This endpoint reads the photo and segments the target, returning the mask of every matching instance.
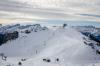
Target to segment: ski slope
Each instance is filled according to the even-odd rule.
[[[95,51],[89,47],[90,46],[84,44],[83,39],[84,36],[80,34],[80,33],[75,30],[71,28],[65,28],[67,29],[60,28],[56,28],[58,29],[53,30],[55,29],[50,29],[43,31],[37,32],[33,32],[29,34],[20,34],[20,36],[17,40],[11,41],[8,42],[8,43],[1,46],[0,47],[0,52],[5,54],[7,57],[7,61],[0,60],[0,66],[5,66],[9,64],[12,66],[18,66],[18,62],[20,61],[22,62],[22,66],[90,66],[94,64],[97,66],[99,66],[100,64],[99,65],[100,60],[100,56],[98,55],[96,55]],[[44,59],[48,59],[48,58],[52,61],[50,62],[46,62],[42,60]],[[22,59],[24,58],[27,60],[25,61],[21,61],[21,59]],[[59,60],[57,63],[56,58],[59,58]]]

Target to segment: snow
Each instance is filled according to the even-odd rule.
[[[4,61],[0,59],[0,66],[5,66],[9,64],[12,66],[18,66],[18,62],[20,61],[22,62],[22,66],[93,66],[94,63],[96,65],[94,66],[99,66],[100,60],[100,55],[97,55],[93,49],[92,50],[90,46],[84,44],[83,36],[84,38],[84,36],[76,30],[71,28],[65,28],[67,29],[61,28],[52,29],[54,28],[46,30],[43,31],[35,32],[34,31],[29,34],[26,34],[20,33],[20,37],[16,40],[7,42],[7,43],[1,46],[0,47],[0,53],[4,53],[7,57],[7,61]],[[52,61],[50,62],[46,62],[42,60],[44,59],[49,59]],[[23,58],[27,60],[25,61],[21,61],[22,58],[23,60]],[[56,58],[59,58],[59,60],[57,63]]]

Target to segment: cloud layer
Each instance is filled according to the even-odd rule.
[[[0,0],[0,22],[3,23],[10,22],[8,23],[13,22],[11,23],[16,22],[37,22],[35,21],[42,22],[46,22],[47,19],[47,21],[50,20],[59,20],[70,21],[68,20],[73,21],[93,21],[100,22],[100,0]]]

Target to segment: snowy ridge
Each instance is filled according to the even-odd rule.
[[[20,24],[17,24],[13,25],[8,25],[0,27],[0,32],[8,32],[15,31],[19,28],[17,27],[20,27]]]
[[[27,60],[22,62],[22,66],[81,66],[85,64],[85,66],[89,66],[94,63],[95,64],[100,62],[99,59],[100,61],[100,56],[98,55],[96,55],[95,51],[90,48],[92,47],[88,47],[90,46],[84,44],[83,38],[84,36],[82,34],[71,28],[67,28],[65,29],[61,28],[57,28],[56,30],[49,29],[44,31],[35,32],[31,32],[31,33],[27,35],[28,34],[23,35],[25,34],[19,34],[23,36],[21,36],[16,40],[10,42],[10,41],[6,44],[2,45],[0,48],[0,52],[5,54],[8,58],[7,57],[7,61],[0,61],[2,66],[4,65],[4,66],[8,64],[10,64],[12,66],[18,66],[18,62],[23,58],[27,59]],[[44,63],[43,58],[48,58],[52,61],[48,63],[49,62],[45,62]],[[58,62],[54,59],[59,58],[59,61]]]
[[[32,31],[37,31],[46,30],[48,28],[44,27],[43,27],[39,24],[27,25],[21,26],[23,25],[17,24],[13,25],[7,25],[0,27],[0,31],[1,33],[4,32],[4,33],[7,32],[20,31],[18,32],[27,30]]]

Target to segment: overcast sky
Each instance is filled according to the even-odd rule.
[[[3,23],[20,23],[18,22],[22,23],[29,22],[38,23],[36,22],[41,23],[49,23],[51,21],[56,21],[57,24],[57,21],[64,22],[69,22],[67,21],[76,22],[84,22],[82,21],[89,22],[100,22],[100,0],[0,0],[0,22]]]

